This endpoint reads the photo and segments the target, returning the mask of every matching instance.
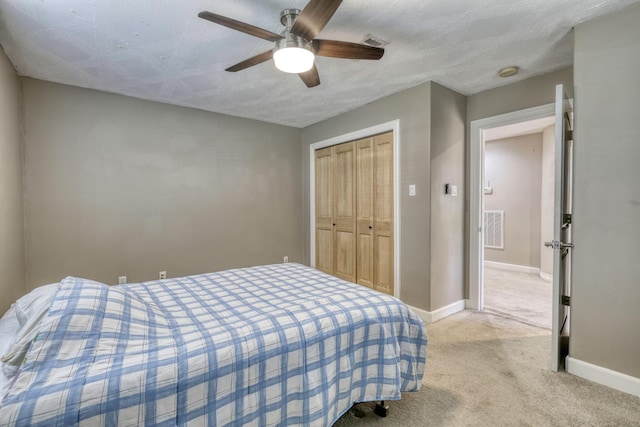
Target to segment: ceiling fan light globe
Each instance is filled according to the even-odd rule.
[[[283,72],[299,74],[308,71],[313,67],[315,56],[310,50],[300,47],[285,47],[276,50],[273,55],[273,57],[276,67]]]

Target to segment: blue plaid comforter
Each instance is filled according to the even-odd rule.
[[[423,376],[427,341],[424,324],[406,305],[394,298],[300,265],[291,263],[232,270],[174,279],[116,286],[70,277],[64,279],[33,345],[0,408],[0,425],[206,425],[215,426],[238,425],[331,425],[355,402],[399,399],[401,391],[418,391]]]

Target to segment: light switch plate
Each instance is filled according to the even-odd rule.
[[[415,196],[416,194],[416,186],[414,184],[410,184],[412,185],[409,185],[409,196]]]

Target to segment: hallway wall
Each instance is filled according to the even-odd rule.
[[[502,263],[536,268],[540,268],[540,244],[542,145],[542,132],[485,142],[485,181],[490,180],[493,193],[484,195],[485,210],[504,210],[504,249],[485,248],[485,260]]]

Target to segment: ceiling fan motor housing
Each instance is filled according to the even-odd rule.
[[[299,9],[289,8],[290,9],[285,9],[281,12],[280,17],[280,21],[285,27],[287,31],[291,30],[295,20],[301,12]]]
[[[282,39],[276,41],[273,49],[274,59],[277,68],[285,72],[298,74],[309,70],[313,66],[315,53],[309,41],[302,37],[291,32],[293,26],[296,19],[300,13],[300,9],[284,9],[280,15],[280,19],[285,28],[281,33]]]
[[[311,42],[298,35],[292,33],[291,30],[296,19],[301,11],[298,9],[284,9],[280,15],[280,20],[285,29],[280,33],[283,38],[277,41],[276,42],[273,51],[275,52],[281,49],[288,48],[301,48],[315,53],[312,48]]]
[[[292,47],[308,50],[313,52],[312,44],[301,37],[287,31],[285,31],[281,34],[284,38],[276,42],[273,50],[274,52],[284,48],[294,48]]]

